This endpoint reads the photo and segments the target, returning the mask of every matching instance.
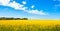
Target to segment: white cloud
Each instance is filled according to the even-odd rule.
[[[22,5],[18,3],[17,3],[14,1],[10,3],[9,2],[8,6],[14,8],[15,9],[22,10],[24,5]]]
[[[18,10],[25,10],[27,8],[23,7],[24,5],[14,2],[16,1],[10,2],[10,0],[0,0],[0,5],[11,7]]]
[[[36,6],[32,5],[31,8],[34,8]]]
[[[43,10],[38,11],[40,10],[30,10],[26,12],[29,12],[27,13],[36,14],[41,15],[45,15],[47,14],[43,12]]]
[[[28,9],[27,11],[27,7],[23,7],[25,6],[14,1],[10,2],[10,0],[0,0],[0,5],[5,6],[7,6],[13,8],[17,10],[23,10],[28,13],[34,14],[45,15],[47,14],[45,13],[41,10],[42,11],[36,10],[30,10]],[[26,4],[26,2],[24,1],[21,3]],[[34,5],[30,6],[33,8],[34,8]]]
[[[6,6],[10,1],[11,0],[0,0],[0,5],[2,5]]]
[[[26,2],[24,1],[21,2],[24,4],[26,4]]]

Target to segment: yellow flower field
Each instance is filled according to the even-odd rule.
[[[0,31],[60,31],[60,20],[0,20]]]
[[[60,26],[60,20],[0,20],[0,24],[9,25],[18,25],[23,24],[21,25],[26,24],[36,24],[45,26],[52,25],[58,25],[59,24]]]

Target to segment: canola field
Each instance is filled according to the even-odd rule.
[[[0,31],[60,31],[60,20],[0,20]]]

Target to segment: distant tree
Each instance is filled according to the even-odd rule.
[[[28,18],[22,18],[22,20],[28,20]]]
[[[15,20],[20,20],[20,18],[15,18]]]
[[[1,17],[0,20],[7,19],[5,17]]]
[[[11,18],[1,17],[0,20],[28,20],[28,18]]]

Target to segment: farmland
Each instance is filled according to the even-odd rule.
[[[60,31],[60,20],[0,20],[0,31]]]

